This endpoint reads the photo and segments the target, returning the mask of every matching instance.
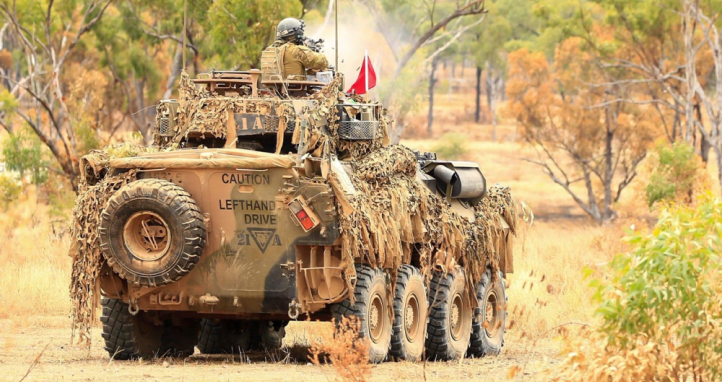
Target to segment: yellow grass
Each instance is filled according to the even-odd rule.
[[[70,305],[68,294],[68,287],[70,280],[70,259],[68,255],[68,234],[62,235],[62,231],[67,228],[68,222],[61,221],[51,223],[48,213],[48,207],[37,203],[37,195],[34,186],[28,186],[18,202],[11,205],[8,210],[0,215],[0,243],[2,243],[2,256],[0,256],[0,297],[3,307],[0,311],[0,318],[7,318],[23,320],[30,316],[65,316],[69,313]],[[53,233],[52,223],[56,225],[56,234]]]

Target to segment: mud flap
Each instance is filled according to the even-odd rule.
[[[503,233],[499,236],[497,244],[497,252],[499,256],[499,263],[500,269],[504,274],[513,273],[513,240],[514,236],[507,221],[503,217],[499,217],[502,223],[502,229]]]

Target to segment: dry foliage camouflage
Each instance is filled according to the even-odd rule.
[[[135,170],[108,177],[109,165],[109,159],[108,150],[104,151],[95,151],[82,158],[80,164],[85,173],[81,180],[75,206],[73,210],[72,239],[70,250],[70,255],[73,259],[70,289],[70,295],[72,303],[73,336],[77,330],[79,341],[90,344],[90,329],[95,319],[95,315],[100,297],[99,285],[97,282],[101,269],[105,262],[100,252],[97,228],[100,222],[100,215],[108,199],[124,185],[137,179]]]

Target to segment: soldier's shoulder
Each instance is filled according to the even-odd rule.
[[[295,50],[296,48],[299,52],[308,53],[316,53],[308,47],[304,45],[295,45]]]

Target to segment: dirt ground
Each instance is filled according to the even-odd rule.
[[[99,329],[94,330],[92,348],[87,348],[71,345],[70,338],[69,320],[61,317],[34,318],[31,322],[19,322],[8,319],[0,320],[0,380],[5,381],[27,381],[213,381],[335,381],[335,374],[330,366],[316,366],[302,360],[293,359],[288,352],[275,355],[256,353],[239,356],[206,356],[198,353],[187,359],[161,359],[130,361],[111,361],[102,347],[103,343]],[[536,344],[532,349],[529,344],[511,343],[507,346],[501,356],[484,359],[465,359],[460,362],[397,363],[389,362],[372,366],[370,381],[507,381],[535,381],[542,380],[539,372],[553,363],[556,352],[554,342],[549,340]],[[286,341],[291,342],[307,331],[325,323],[290,323]],[[517,365],[520,369],[514,378],[507,379],[510,372]],[[290,353],[299,353],[292,343]]]

